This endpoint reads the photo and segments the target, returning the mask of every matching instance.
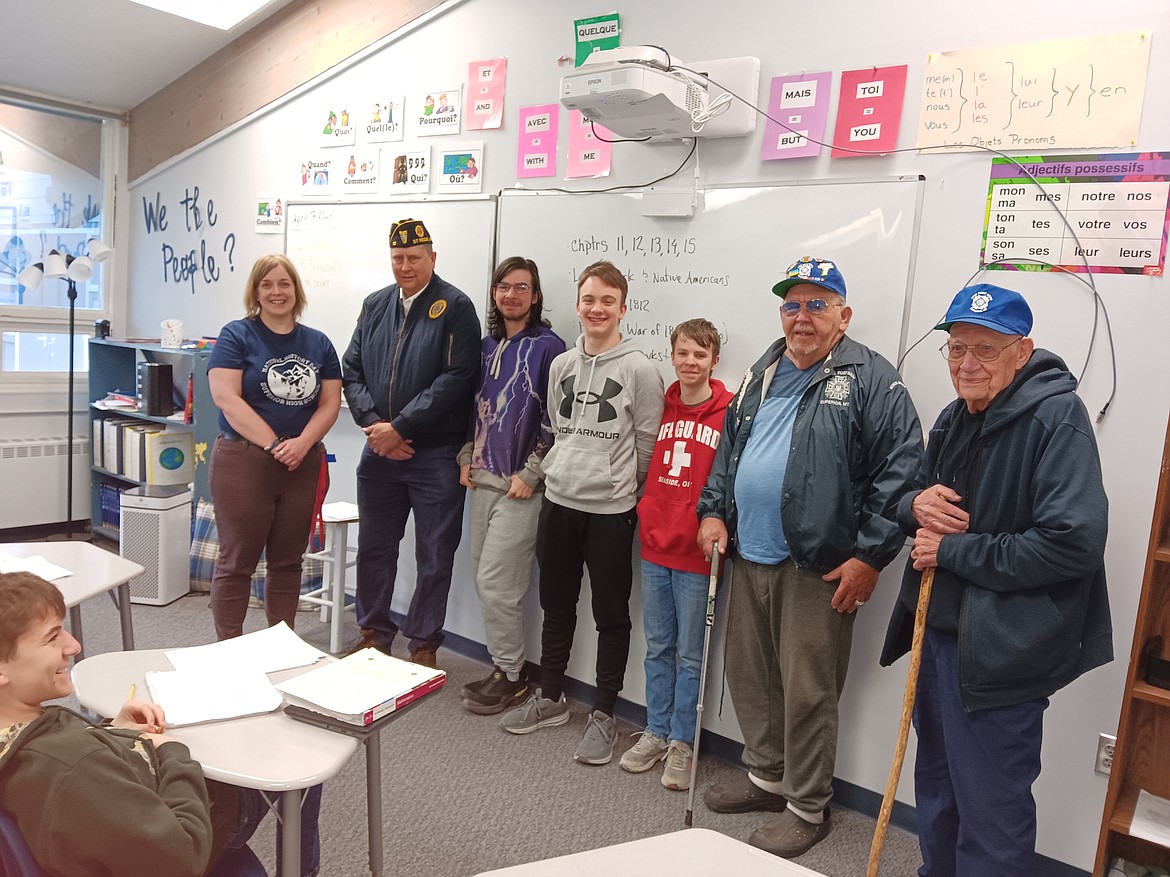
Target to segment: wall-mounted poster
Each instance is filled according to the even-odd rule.
[[[482,191],[483,147],[482,141],[436,147],[437,156],[436,165],[436,192],[445,194],[478,193]]]
[[[333,178],[340,164],[334,152],[311,155],[300,162],[299,171],[296,175],[294,190],[301,195],[326,195],[332,193]]]
[[[842,72],[837,119],[831,155],[834,159],[880,154],[896,147],[907,76],[907,65],[878,68],[874,67]]]
[[[772,79],[768,119],[763,139],[762,160],[770,160],[815,156],[819,154],[824,136],[830,98],[831,72],[779,76]]]
[[[537,106],[520,108],[516,176],[520,178],[555,176],[559,120],[559,104],[547,104]]]
[[[379,149],[375,146],[362,145],[352,149],[344,163],[344,170],[340,177],[339,190],[343,193],[367,193],[379,191]]]
[[[469,67],[465,130],[498,129],[502,124],[507,62],[505,58],[469,62]]]
[[[456,134],[460,132],[461,89],[457,87],[429,91],[418,96],[412,106],[412,115],[417,129],[415,133],[421,136],[427,136],[447,134]]]
[[[372,143],[402,141],[404,132],[403,121],[404,97],[400,94],[377,96],[366,112],[366,118],[363,132],[365,141]]]
[[[256,221],[255,232],[260,233],[283,233],[284,228],[283,217],[283,201],[278,195],[261,193],[257,195]]]
[[[430,161],[428,151],[415,149],[402,151],[392,150],[388,151],[387,158],[392,169],[390,173],[391,180],[390,191],[395,194],[400,193],[429,192]]]
[[[340,110],[330,107],[325,111],[320,112],[319,121],[322,126],[318,141],[318,145],[322,147],[331,147],[352,146],[356,141],[356,127],[353,123],[349,109],[344,107]]]
[[[603,126],[590,123],[579,110],[571,110],[569,116],[569,141],[566,178],[604,177],[609,175],[611,167],[612,143],[607,141],[620,139]]]

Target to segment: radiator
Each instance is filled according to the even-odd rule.
[[[0,529],[23,527],[60,523],[66,521],[66,499],[65,495],[67,439],[63,436],[0,440]],[[88,520],[91,514],[89,439],[83,435],[74,437],[73,444],[73,516],[75,520]]]

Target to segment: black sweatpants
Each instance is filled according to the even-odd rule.
[[[543,611],[541,695],[559,700],[576,627],[576,610],[581,588],[584,567],[588,569],[592,596],[592,610],[598,636],[596,666],[596,700],[593,708],[611,716],[623,682],[629,652],[631,624],[628,607],[632,584],[631,550],[637,517],[634,509],[618,514],[596,514],[570,509],[546,498],[539,522],[537,540],[537,558],[540,569],[539,593]]]

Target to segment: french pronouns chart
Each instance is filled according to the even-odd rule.
[[[919,149],[943,146],[1033,151],[1056,148],[1134,147],[1141,119],[1151,38],[1148,33],[1125,33],[1028,44],[931,53],[924,69],[916,144]]]
[[[1034,181],[1011,159],[995,159],[992,166],[981,262],[987,267],[1026,268],[1030,265],[995,265],[1009,259],[1035,260],[1070,270],[1155,275],[1163,274],[1170,217],[1167,210],[1170,197],[1170,157],[1163,153],[1107,154],[1098,155],[1034,156],[1017,159],[1038,182]]]

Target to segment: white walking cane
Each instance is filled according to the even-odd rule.
[[[696,724],[692,755],[692,763],[685,821],[685,827],[691,827],[693,819],[693,805],[699,755],[699,745],[701,733],[711,634],[714,622],[716,594],[720,559],[719,546],[717,542],[712,545],[711,554],[711,568],[707,601],[703,653],[696,711]]]

